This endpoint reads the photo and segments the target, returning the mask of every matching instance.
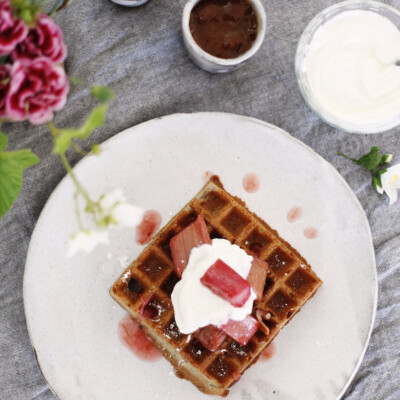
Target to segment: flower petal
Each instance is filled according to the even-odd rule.
[[[73,235],[69,242],[69,248],[68,255],[72,256],[79,251],[84,251],[88,253],[92,252],[95,247],[100,244],[109,244],[109,234],[107,230],[102,231],[92,230],[88,230],[86,231],[80,231]]]
[[[116,224],[122,227],[135,227],[139,225],[142,219],[144,214],[144,210],[138,207],[128,203],[119,203],[113,210],[111,214]]]
[[[400,189],[400,163],[387,169],[387,171],[381,177],[382,187],[385,192],[388,196],[390,200],[390,205],[394,204],[397,200],[398,197],[397,190]]]

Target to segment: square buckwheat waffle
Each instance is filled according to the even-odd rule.
[[[213,176],[203,188],[158,234],[116,282],[110,290],[111,296],[139,322],[165,357],[174,367],[177,376],[188,379],[204,393],[224,396],[229,393],[228,388],[240,379],[241,374],[257,359],[261,352],[287,323],[316,292],[322,282],[313,271],[305,259],[285,241],[271,227],[255,214],[249,211],[242,200],[227,193],[217,176]],[[238,245],[250,254],[257,256],[269,264],[262,301],[254,301],[253,314],[262,319],[262,325],[245,347],[228,336],[215,352],[208,351],[193,335],[185,335],[180,332],[175,322],[171,296],[174,285],[180,280],[175,273],[169,245],[170,239],[195,220],[198,214],[202,214],[206,222],[211,238],[224,238]],[[145,316],[141,307],[148,297]]]

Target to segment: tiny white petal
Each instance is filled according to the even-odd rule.
[[[384,191],[383,187],[381,187],[377,185],[376,186],[376,191],[380,194],[382,195],[384,192]]]
[[[100,206],[106,214],[108,214],[116,204],[127,201],[123,194],[122,190],[118,189],[114,189],[113,191],[102,196],[100,200]]]
[[[390,200],[390,205],[394,204],[397,200],[398,196],[397,193],[397,189],[400,189],[400,163],[389,168],[381,177],[382,187],[385,192],[388,196]]]
[[[386,157],[387,155],[386,162],[386,163],[390,163],[391,162],[393,158],[393,154],[387,154]]]
[[[141,223],[144,214],[144,210],[128,203],[118,203],[114,208],[111,213],[112,218],[113,218],[117,225],[127,227],[135,227]]]
[[[72,256],[79,251],[85,251],[89,253],[92,252],[95,247],[100,244],[108,244],[109,242],[108,231],[86,230],[88,231],[80,231],[73,235],[69,242],[69,248],[68,255]]]

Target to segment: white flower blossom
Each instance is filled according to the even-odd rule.
[[[117,227],[135,227],[140,224],[144,214],[144,210],[127,202],[125,197],[120,189],[117,189],[103,196],[100,200],[100,206],[105,214],[110,216]]]
[[[114,189],[114,190],[106,194],[102,195],[99,202],[100,206],[103,210],[105,213],[109,213],[112,209],[117,203],[122,203],[126,202],[126,199],[121,189]]]
[[[125,197],[120,189],[115,189],[109,193],[102,195],[99,200],[99,205],[101,210],[100,215],[101,219],[106,221],[107,226],[97,223],[104,228],[100,230],[81,230],[74,234],[69,243],[69,256],[73,256],[77,252],[81,250],[85,251],[89,253],[93,251],[96,246],[100,244],[109,244],[109,231],[111,228],[136,227],[141,223],[144,215],[144,210],[127,202]]]
[[[387,171],[381,177],[382,187],[383,191],[387,194],[390,200],[390,205],[396,202],[398,197],[397,190],[400,189],[400,163],[387,169]]]
[[[144,214],[144,210],[138,207],[128,203],[119,203],[114,208],[111,213],[112,217],[116,224],[122,227],[135,227],[139,225],[142,220]]]
[[[69,242],[69,250],[68,255],[72,256],[79,251],[85,251],[88,253],[92,252],[95,247],[99,244],[109,244],[109,232],[106,230],[81,230],[73,235]]]

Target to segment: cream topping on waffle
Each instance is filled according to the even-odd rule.
[[[209,325],[221,326],[230,319],[237,320],[243,320],[247,315],[251,314],[254,300],[256,296],[253,290],[248,300],[243,307],[235,307],[227,301],[216,295],[199,281],[211,265],[220,259],[232,268],[241,276],[246,279],[250,270],[253,258],[237,245],[232,245],[227,239],[213,239],[211,245],[205,244],[192,249],[187,267],[184,271],[181,279],[175,286],[171,298],[175,313],[175,317],[176,323],[180,331],[185,334],[191,333],[202,327]]]

